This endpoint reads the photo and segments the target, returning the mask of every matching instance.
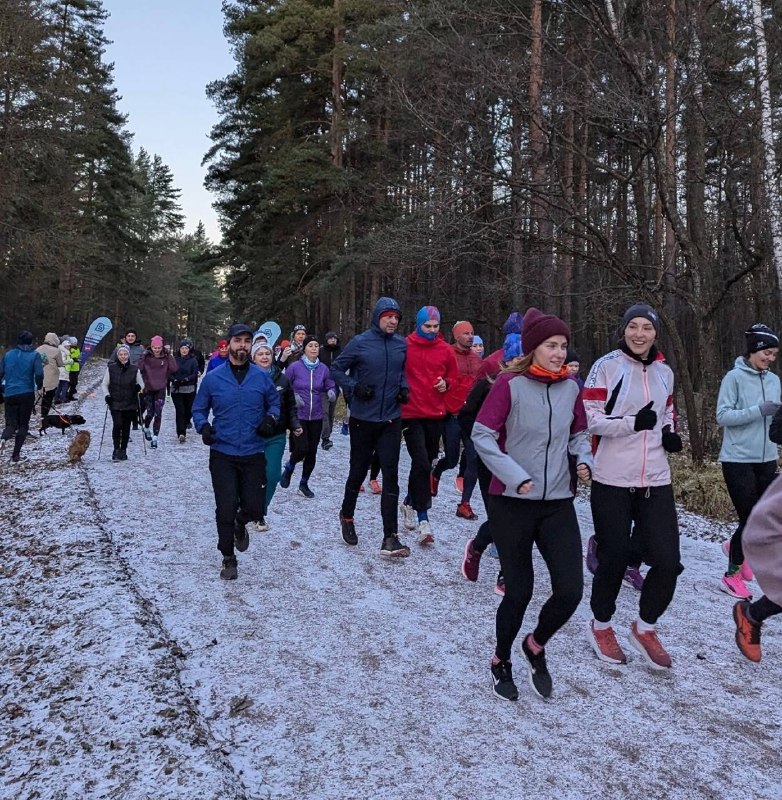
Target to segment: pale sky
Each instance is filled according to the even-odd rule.
[[[233,70],[233,62],[222,29],[221,0],[103,0],[104,7],[111,14],[105,25],[106,37],[113,42],[107,50],[104,60],[115,63],[114,82],[120,96],[119,110],[128,116],[127,129],[134,134],[133,145],[134,153],[142,146],[151,153],[157,153],[173,172],[175,185],[182,190],[180,202],[186,217],[186,230],[191,233],[200,219],[204,222],[209,237],[216,243],[220,238],[217,216],[211,207],[212,197],[203,186],[205,170],[200,163],[211,143],[207,135],[217,119],[216,111],[205,95],[205,87],[210,81],[222,78]]]

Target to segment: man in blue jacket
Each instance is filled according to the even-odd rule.
[[[332,376],[343,391],[350,406],[349,430],[351,446],[349,474],[346,483],[340,518],[342,537],[347,545],[358,544],[353,517],[360,488],[370,467],[374,451],[378,455],[382,473],[381,513],[383,524],[382,556],[407,557],[411,550],[398,539],[398,466],[402,431],[400,404],[408,401],[409,392],[404,372],[407,345],[403,337],[396,333],[400,318],[400,308],[395,299],[381,296],[375,307],[370,328],[352,339],[332,364]]]
[[[265,444],[264,439],[273,435],[280,413],[280,400],[272,379],[249,359],[253,330],[245,324],[236,323],[228,331],[228,356],[224,364],[207,373],[201,383],[193,408],[193,422],[204,443],[210,447],[210,471],[215,498],[219,550],[223,557],[220,577],[229,581],[237,578],[237,562],[233,547],[243,553],[249,547],[249,536],[245,528],[249,521],[263,521],[266,479]],[[212,422],[208,419],[211,410]]]
[[[33,347],[33,335],[28,331],[23,331],[18,334],[17,346],[6,353],[0,363],[0,403],[5,397],[5,428],[0,439],[0,450],[5,446],[5,442],[15,437],[15,443],[11,460],[19,463],[21,450],[29,429],[29,422],[35,402],[35,391],[43,387],[43,362],[40,354]]]

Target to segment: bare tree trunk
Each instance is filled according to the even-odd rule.
[[[767,49],[761,0],[751,0],[756,53],[757,82],[761,108],[761,132],[764,154],[764,178],[767,207],[773,250],[773,262],[779,286],[782,290],[782,211],[778,201],[779,192],[776,178],[777,168],[772,125],[772,108],[769,82]]]

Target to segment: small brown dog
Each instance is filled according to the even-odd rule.
[[[91,440],[91,435],[89,431],[85,430],[79,430],[68,449],[69,461],[72,465],[80,463],[83,456],[89,447]]]

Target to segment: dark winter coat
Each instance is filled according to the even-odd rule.
[[[0,384],[5,383],[3,393],[7,397],[35,392],[36,388],[41,389],[43,385],[44,370],[41,355],[30,345],[20,345],[6,352],[0,363]]]
[[[337,344],[333,346],[324,343],[321,346],[319,355],[320,361],[330,369],[336,359],[342,351],[342,349],[339,344],[339,340],[337,338]],[[334,333],[328,334],[326,338],[334,338]]]
[[[389,335],[382,332],[379,326],[380,315],[385,311],[400,311],[398,303],[390,297],[380,297],[373,312],[371,328],[351,339],[332,365],[331,372],[333,378],[342,389],[350,406],[351,415],[360,420],[379,422],[400,418],[400,408],[397,397],[401,388],[408,388],[404,372],[407,348],[404,338],[396,333]],[[352,396],[356,385],[371,386],[374,391],[373,397],[367,400]]]
[[[273,436],[284,434],[288,430],[293,431],[301,428],[301,424],[298,418],[294,394],[287,376],[277,365],[272,365],[270,376],[277,390],[280,401],[280,416],[275,428]]]
[[[177,364],[173,356],[163,351],[160,356],[155,356],[149,348],[140,358],[137,365],[142,377],[147,391],[153,392],[165,389],[170,376],[177,371]]]
[[[191,352],[186,356],[177,355],[175,359],[177,366],[177,370],[170,377],[171,392],[174,393],[186,394],[195,392],[199,374],[198,362],[196,357]]]
[[[107,388],[108,394],[111,398],[110,407],[111,411],[126,411],[135,410],[138,406],[138,400],[137,395],[141,388],[139,384],[139,369],[129,362],[124,365],[117,361],[109,361],[107,369],[109,379]]]
[[[207,373],[201,382],[193,407],[192,419],[197,432],[201,433],[211,411],[213,415],[212,424],[216,440],[211,447],[219,452],[233,456],[248,456],[264,452],[265,443],[256,430],[267,414],[271,414],[278,420],[280,416],[280,399],[271,377],[255,364],[249,364],[248,373],[240,384],[229,364],[222,367]]]

